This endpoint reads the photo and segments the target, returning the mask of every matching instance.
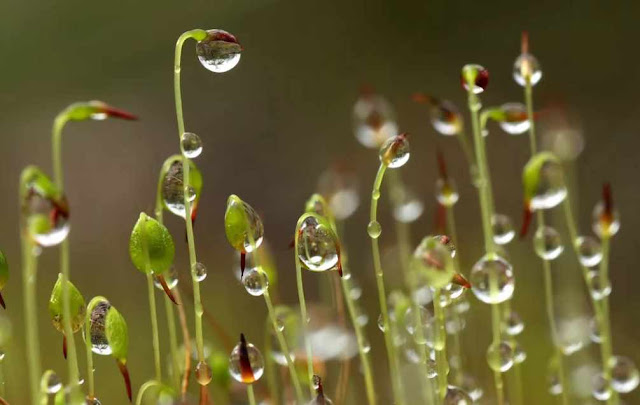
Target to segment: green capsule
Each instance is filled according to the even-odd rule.
[[[148,273],[161,274],[170,270],[175,256],[175,248],[172,236],[167,228],[156,220],[148,216],[144,213],[141,213],[134,227],[130,238],[129,247],[130,258],[137,269],[144,273]]]
[[[74,334],[81,329],[86,315],[86,305],[83,296],[73,283],[67,280],[67,285],[69,297],[69,303],[71,318],[71,327]],[[49,311],[54,327],[59,331],[64,334],[63,317],[63,287],[62,274],[59,274],[58,278],[53,288],[49,302]]]
[[[250,252],[257,248],[261,245],[264,234],[264,227],[261,219],[252,207],[235,195],[230,195],[227,201],[227,205],[225,215],[225,231],[227,239],[233,248],[242,253]]]

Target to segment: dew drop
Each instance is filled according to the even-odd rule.
[[[515,336],[520,334],[524,329],[525,326],[523,321],[519,314],[515,310],[510,310],[503,322],[503,328],[505,332],[511,336]]]
[[[560,234],[553,227],[547,226],[542,226],[537,229],[534,238],[534,249],[539,257],[545,260],[554,260],[563,252],[564,248]]]
[[[437,377],[437,364],[435,360],[431,358],[428,358],[427,361],[426,370],[426,374],[427,378],[432,379]]]
[[[512,345],[509,342],[503,341],[497,344],[491,344],[487,351],[487,360],[490,368],[495,371],[500,372],[506,372],[514,365],[514,350]]]
[[[207,269],[205,265],[199,262],[198,262],[193,265],[192,272],[194,278],[197,282],[201,282],[206,279],[207,275]]]
[[[201,153],[203,148],[201,139],[197,134],[189,132],[182,133],[181,142],[181,150],[183,155],[188,158],[192,159],[198,157]]]
[[[482,397],[484,393],[481,387],[475,378],[469,374],[463,373],[461,380],[461,384],[460,387],[469,394],[473,401],[478,401]]]
[[[5,353],[3,350],[0,350],[0,362],[4,360],[6,354]]]
[[[523,363],[526,359],[527,358],[527,354],[525,350],[523,348],[518,342],[515,343],[514,354],[514,364],[519,364]]]
[[[382,229],[380,223],[377,221],[372,221],[368,224],[367,231],[367,232],[371,238],[376,239],[381,235]]]
[[[450,178],[446,179],[439,178],[436,182],[436,188],[435,192],[437,201],[442,205],[446,207],[451,207],[456,204],[459,199],[459,194],[456,187],[454,180]]]
[[[408,162],[410,155],[410,147],[406,134],[401,134],[387,140],[381,147],[379,153],[380,161],[389,168],[397,168],[401,167]]]
[[[367,325],[369,321],[369,318],[367,314],[365,313],[361,313],[357,316],[356,320],[357,324],[361,327],[363,327]]]
[[[494,242],[499,245],[505,245],[512,241],[515,235],[515,231],[512,224],[511,220],[508,216],[501,214],[494,214],[491,223],[492,223],[493,237]]]
[[[590,321],[589,327],[590,329],[590,338],[593,343],[600,344],[602,341],[602,337],[599,328],[597,320],[594,316]]]
[[[24,216],[26,219],[25,227],[29,234],[38,245],[42,247],[48,247],[55,246],[63,242],[68,236],[70,229],[68,204],[65,197],[63,196],[56,200],[52,197],[46,196],[34,186],[29,187],[29,192],[24,203]]]
[[[498,122],[502,130],[511,135],[519,135],[524,133],[530,129],[530,123],[526,108],[522,103],[505,103],[500,108],[504,114],[504,118]]]
[[[196,52],[199,60],[204,67],[209,70],[216,73],[224,73],[234,68],[239,62],[241,55],[242,48],[235,37],[231,34],[223,30],[215,29],[207,30],[207,37],[196,44]]]
[[[469,280],[472,286],[472,291],[478,299],[488,304],[496,304],[501,303],[511,298],[515,287],[515,280],[511,264],[504,259],[496,255],[486,255],[473,266],[471,271]]]
[[[398,134],[398,128],[395,117],[395,113],[390,103],[384,98],[375,94],[368,93],[363,95],[357,100],[353,110],[353,122],[355,134],[358,141],[364,146],[368,148],[378,148],[388,139]]]
[[[422,306],[418,306],[419,310],[419,320],[412,305],[406,310],[404,320],[405,324],[405,328],[410,335],[412,335],[416,344],[421,345],[425,344],[431,348],[435,347],[436,343],[436,334],[435,319],[429,310]]]
[[[448,246],[450,239],[441,235],[431,237],[425,237],[415,250],[411,259],[410,266],[414,273],[420,274],[425,278],[427,285],[433,288],[445,288],[452,280],[455,274],[455,267],[452,259],[455,249],[452,245]]]
[[[229,360],[229,370],[231,375],[236,381],[247,384],[250,384],[260,379],[264,372],[264,360],[262,355],[258,349],[253,344],[249,343],[246,344],[247,351],[251,374],[242,369],[244,366],[241,360],[241,343],[235,346],[231,353]]]
[[[87,396],[84,403],[86,405],[101,405],[101,402],[96,398]]]
[[[171,289],[175,288],[178,284],[178,272],[174,265],[170,270],[163,274],[167,287]],[[164,291],[162,285],[158,279],[154,277],[154,286],[158,289]]]
[[[248,204],[235,195],[231,195],[228,199],[225,215],[225,230],[228,240],[236,250],[247,253],[251,252],[261,246],[264,235],[264,228],[262,220],[255,210]],[[240,221],[241,212],[244,215]]]
[[[50,372],[47,372],[46,387],[46,392],[49,394],[55,394],[59,392],[62,388],[62,382],[56,373],[52,371],[48,371]]]
[[[607,401],[611,396],[612,392],[610,386],[602,374],[598,374],[593,377],[592,386],[592,396],[596,399],[600,401]]]
[[[613,356],[610,360],[609,365],[611,372],[611,385],[614,390],[620,393],[628,393],[636,389],[640,382],[640,373],[631,359],[621,356]]]
[[[195,373],[197,382],[201,385],[204,386],[208,385],[212,379],[212,371],[209,365],[204,361],[199,361],[196,367]]]
[[[251,268],[245,272],[243,277],[242,282],[247,292],[251,295],[255,296],[259,296],[263,295],[268,288],[269,284],[268,278],[266,274],[262,269],[258,268]],[[284,324],[282,324],[282,325],[284,329]]]
[[[307,216],[300,225],[297,231],[297,254],[300,261],[308,270],[320,272],[331,270],[335,268],[339,263],[339,256],[338,251],[339,247],[337,237],[331,228],[325,224],[319,221],[318,217],[312,216]]]
[[[380,331],[382,331],[384,334],[386,327],[385,329],[384,319],[381,313],[378,318],[377,324]]]
[[[459,134],[462,129],[463,124],[461,114],[455,105],[451,102],[447,100],[433,103],[429,110],[431,123],[436,131],[442,135],[451,136]]]
[[[473,81],[473,88],[470,90],[475,94],[479,94],[483,92],[488,85],[489,79],[489,72],[483,66],[476,64],[467,64],[462,68],[461,77],[461,83],[463,87],[466,91],[469,91],[469,81]]]
[[[351,299],[351,300],[356,301],[360,299],[363,291],[361,287],[353,283],[349,291],[349,295]]]
[[[417,220],[422,215],[424,208],[422,201],[412,194],[413,193],[405,189],[402,194],[401,201],[397,204],[395,206],[393,210],[393,215],[396,220],[403,223],[411,223]]]
[[[91,348],[94,353],[101,355],[108,355],[112,354],[112,348],[107,337],[105,328],[108,311],[110,310],[111,305],[108,301],[104,300],[99,302],[94,306],[90,315],[90,338],[92,347]]]
[[[276,320],[276,324],[278,331],[282,332],[284,330],[285,326],[285,325],[282,319],[278,318]]]
[[[550,373],[548,379],[548,390],[551,395],[556,396],[557,396],[563,393],[563,389],[559,375],[557,370],[553,369]]]
[[[599,301],[610,295],[612,288],[610,283],[608,279],[603,279],[598,271],[592,271],[588,273],[588,283],[589,291],[592,297],[595,301]]]
[[[530,203],[531,208],[535,210],[540,209],[550,209],[555,207],[565,200],[567,192],[561,163],[553,159],[547,159],[541,166],[538,173],[539,178],[536,189]]]
[[[578,257],[581,264],[586,267],[593,267],[599,265],[602,260],[602,252],[600,243],[593,237],[589,236],[581,236],[576,239],[575,243],[578,251]]]
[[[471,405],[474,401],[469,394],[462,389],[451,385],[449,385],[447,389],[445,397],[442,402],[443,405]]]
[[[365,340],[362,345],[362,349],[363,353],[369,353],[371,350],[371,346],[369,342],[370,341]]]
[[[513,74],[514,79],[520,86],[525,87],[528,79],[533,87],[540,81],[542,74],[538,60],[532,55],[528,53],[524,53],[519,55],[514,63]]]
[[[161,188],[161,193],[163,201],[168,210],[179,217],[185,218],[185,214],[183,172],[183,164],[181,160],[177,159],[171,163],[162,181]],[[196,197],[196,191],[190,186],[188,197],[192,202]],[[194,208],[192,205],[192,211]]]
[[[601,200],[594,208],[593,213],[593,229],[596,234],[601,237],[605,235],[609,237],[613,236],[619,231],[620,227],[620,216],[618,211],[612,208],[611,218],[607,220],[603,221],[603,215],[606,217],[604,210],[604,205]]]

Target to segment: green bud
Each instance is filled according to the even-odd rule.
[[[71,327],[74,334],[81,329],[86,315],[86,306],[84,298],[77,288],[69,281],[67,281],[71,319]],[[49,302],[49,310],[53,325],[59,331],[64,334],[63,313],[63,287],[62,274],[59,274],[57,281],[53,288]]]
[[[527,203],[534,203],[534,209],[541,208],[552,208],[545,205],[552,205],[558,199],[548,200],[555,194],[560,193],[560,202],[564,197],[563,193],[566,194],[566,187],[564,181],[562,167],[558,158],[550,152],[540,152],[533,156],[524,167],[523,174],[524,198]],[[537,197],[539,201],[535,200]]]
[[[161,274],[169,270],[173,263],[175,252],[175,246],[171,235],[167,228],[156,220],[148,216],[144,213],[141,213],[134,227],[130,238],[129,247],[130,258],[137,269],[144,273],[150,273]]]
[[[237,195],[230,195],[228,199],[225,215],[225,231],[227,239],[233,248],[242,253],[250,252],[261,245],[264,234],[264,230],[262,220],[251,206],[243,201]]]
[[[128,351],[128,347],[129,341],[127,324],[124,318],[116,308],[112,306],[109,310],[107,314],[105,329],[106,331],[107,339],[112,349],[112,356],[122,362],[126,362]]]

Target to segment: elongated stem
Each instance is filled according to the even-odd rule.
[[[161,364],[160,350],[159,343],[159,335],[157,319],[157,314],[155,298],[155,293],[153,283],[153,276],[148,272],[147,277],[148,296],[151,316],[152,331],[153,339],[154,361],[156,377],[157,381],[162,381]]]
[[[196,273],[196,268],[197,258],[195,248],[195,242],[191,217],[191,208],[189,178],[189,158],[183,157],[183,175],[185,219],[189,256],[189,260],[193,283],[196,341],[198,357],[199,362],[205,362],[202,322],[203,311],[198,277]],[[180,77],[181,67],[181,58],[182,48],[185,41],[191,38],[198,40],[204,39],[207,35],[206,31],[199,29],[188,31],[182,34],[177,41],[175,50],[174,69],[174,92],[179,141],[181,142],[182,135],[185,131],[183,115]]]
[[[313,397],[315,392],[312,384],[314,372],[313,367],[313,357],[311,343],[308,335],[309,331],[308,325],[309,321],[308,317],[303,285],[301,263],[297,253],[298,251],[298,239],[294,234],[295,239],[294,240],[294,256],[296,271],[296,276],[298,297],[301,316],[301,321],[303,328],[304,339],[307,361],[307,369],[309,381],[309,386],[310,396]],[[299,229],[300,223],[299,223],[295,230]]]
[[[267,384],[269,389],[269,395],[276,404],[282,403],[280,396],[279,383],[275,371],[275,362],[273,358],[271,326],[269,323],[265,323],[265,336],[264,340],[265,344],[265,372],[267,380]]]
[[[144,395],[147,390],[152,387],[156,386],[160,387],[163,384],[158,380],[159,381],[153,380],[151,380],[146,382],[139,388],[138,394],[136,398],[135,405],[142,405],[143,403]]]
[[[94,375],[93,356],[91,338],[91,314],[88,314],[85,321],[85,343],[87,364],[88,394],[88,398],[95,398],[95,388]]]
[[[446,350],[446,337],[444,311],[441,304],[441,289],[437,288],[434,292],[433,302],[435,315],[436,327],[436,351],[437,359],[436,359],[438,374],[438,391],[441,400],[444,400],[447,390],[447,382],[448,364]]]
[[[184,351],[184,367],[181,386],[180,387],[181,396],[183,400],[185,399],[189,381],[191,358],[191,340],[187,324],[186,316],[181,295],[180,288],[176,288],[173,293],[177,303],[179,319],[183,339]]]
[[[256,405],[255,394],[254,395],[253,385],[249,384],[247,386],[247,392],[249,403],[249,405]]]
[[[605,295],[600,302],[602,315],[602,337],[601,342],[603,357],[608,360],[603,365],[603,376],[610,386],[612,377],[611,372],[611,361],[613,357],[612,340],[610,321],[609,300],[609,296]],[[604,286],[610,285],[609,276],[610,235],[604,232],[601,239],[602,243],[602,259],[599,270],[599,275],[600,283]],[[612,389],[612,394],[609,400],[609,404],[619,404],[619,395],[617,391]]]
[[[456,333],[453,334],[453,345],[452,352],[457,356],[457,366],[455,374],[455,382],[457,386],[461,386],[464,367],[461,338],[460,335],[462,330],[461,325],[461,321],[459,313],[454,308],[451,312],[453,316],[453,320],[456,325]],[[458,240],[457,233],[454,210],[453,206],[446,206],[445,208],[447,221],[446,227],[448,236],[450,237],[454,246],[458,246]],[[460,264],[459,253],[457,252],[453,259],[455,269],[457,273],[460,273]]]
[[[32,250],[36,247],[28,239],[26,235],[22,232],[23,291],[25,311],[26,340],[28,349],[26,352],[27,356],[29,375],[29,383],[31,398],[31,404],[36,405],[39,403],[39,382],[41,374],[40,346],[38,330],[36,292],[36,283],[38,258]]]
[[[174,305],[171,301],[165,294],[164,299],[165,309],[167,321],[167,328],[169,332],[170,350],[172,362],[172,375],[175,388],[179,390],[180,386],[180,372],[179,374],[180,363],[178,357],[178,344],[175,320],[175,312],[173,307]]]
[[[373,185],[371,201],[369,232],[372,244],[372,250],[374,266],[380,306],[383,322],[385,342],[391,375],[394,397],[396,404],[405,404],[404,397],[399,379],[399,365],[394,346],[392,336],[392,332],[390,323],[384,283],[384,277],[381,262],[378,238],[380,232],[375,231],[376,226],[381,229],[381,227],[377,220],[377,207],[380,196],[380,190],[382,182],[387,166],[382,163],[379,168]]]
[[[300,403],[304,403],[304,398],[300,382],[292,359],[291,358],[290,353],[291,353],[285,338],[281,330],[279,329],[277,317],[272,303],[268,289],[265,289],[263,296],[268,309],[269,316],[271,320],[273,328],[276,334],[279,344],[288,366],[291,380],[292,381],[297,398]]]

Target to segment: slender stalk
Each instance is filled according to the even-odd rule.
[[[202,322],[203,309],[201,299],[199,282],[197,278],[196,269],[197,258],[195,248],[195,242],[191,217],[191,202],[189,198],[189,158],[183,157],[183,176],[185,219],[189,256],[189,260],[193,283],[196,341],[196,344],[199,362],[205,362]],[[182,106],[181,86],[180,81],[182,47],[185,41],[191,38],[198,40],[204,39],[207,35],[206,31],[199,29],[188,31],[182,34],[177,41],[175,50],[174,69],[174,92],[179,141],[185,131]]]
[[[94,375],[93,356],[91,338],[91,331],[90,322],[91,314],[88,314],[87,318],[85,322],[85,343],[87,364],[88,394],[88,398],[95,398],[95,388]]]
[[[28,349],[26,352],[27,356],[29,375],[29,385],[31,397],[31,404],[37,405],[40,397],[39,384],[41,373],[40,348],[38,329],[36,293],[36,283],[38,259],[37,255],[33,251],[35,245],[29,241],[27,236],[22,231],[22,237],[23,289],[25,312],[26,341]]]
[[[151,315],[152,331],[153,339],[154,361],[156,377],[156,381],[162,381],[161,364],[159,341],[159,336],[157,318],[157,314],[155,298],[155,293],[153,283],[153,279],[152,275],[148,272],[147,277],[148,296]]]
[[[170,351],[172,362],[172,375],[174,384],[177,390],[180,388],[180,375],[179,371],[180,363],[178,357],[178,344],[175,318],[174,305],[169,298],[165,294],[164,299],[165,309],[167,321],[167,328],[169,332]]]
[[[139,388],[138,394],[136,398],[135,405],[141,405],[143,404],[144,394],[149,388],[156,386],[160,387],[163,384],[158,380],[159,381],[153,380],[151,380],[146,382]]]
[[[307,360],[307,370],[309,381],[309,386],[310,396],[313,398],[315,391],[312,383],[314,374],[313,365],[313,357],[311,343],[308,334],[308,323],[309,323],[303,285],[301,263],[297,253],[298,251],[298,238],[294,236],[294,257],[295,263],[298,298],[301,316],[301,322],[303,326],[303,331],[305,336],[304,340]],[[300,224],[299,222],[295,230],[299,229]]]
[[[610,321],[609,300],[609,296],[605,295],[601,300],[602,324],[602,338],[601,342],[603,357],[607,362],[603,364],[603,375],[610,387],[612,377],[610,363],[613,357],[612,340]],[[610,235],[604,231],[602,237],[602,261],[599,268],[599,274],[600,282],[604,285],[609,285],[609,275]],[[619,395],[617,391],[612,389],[612,394],[609,403],[614,404],[619,404]]]
[[[267,380],[267,384],[269,389],[269,395],[276,405],[282,403],[280,396],[279,383],[276,376],[272,351],[272,341],[271,326],[269,323],[265,323],[265,336],[264,340],[265,344],[265,372]]]
[[[437,288],[434,292],[433,301],[436,325],[436,337],[437,341],[436,350],[438,376],[438,390],[440,398],[443,402],[446,395],[448,382],[447,382],[448,364],[446,350],[446,337],[444,311],[441,304],[441,289]]]
[[[254,395],[253,385],[249,384],[247,384],[247,392],[249,403],[249,405],[256,405],[255,394]]]
[[[392,337],[392,333],[386,299],[386,294],[378,240],[379,234],[377,236],[375,232],[369,231],[372,244],[372,252],[381,313],[383,321],[384,335],[391,376],[395,403],[400,405],[405,403],[400,381],[399,380],[399,365],[394,346]],[[387,166],[382,163],[379,168],[374,181],[372,193],[369,226],[380,226],[377,220],[377,207],[380,196],[380,189]]]
[[[462,329],[461,327],[461,321],[459,313],[454,309],[452,312],[454,321],[458,330],[453,335],[453,343],[452,352],[457,356],[458,365],[455,374],[455,381],[456,385],[460,386],[462,382],[462,377],[464,368],[462,351],[462,347],[460,335]],[[445,208],[447,223],[446,227],[448,236],[450,237],[454,246],[458,246],[458,241],[454,211],[453,206],[446,206]],[[460,273],[460,266],[459,253],[457,252],[453,259],[455,269],[457,273]]]
[[[181,295],[180,288],[176,288],[173,292],[177,304],[179,319],[181,329],[183,338],[184,351],[184,372],[182,377],[182,381],[180,389],[181,395],[184,400],[188,386],[189,378],[191,367],[190,368],[191,360],[191,339],[187,324],[186,316]]]

